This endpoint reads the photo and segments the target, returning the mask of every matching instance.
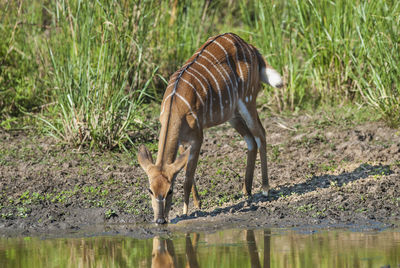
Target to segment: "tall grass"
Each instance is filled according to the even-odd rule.
[[[396,1],[349,1],[341,0],[335,1],[292,0],[288,1],[241,1],[243,19],[246,23],[247,36],[261,49],[273,65],[285,72],[287,87],[279,91],[270,92],[269,99],[275,103],[279,110],[288,109],[293,110],[310,101],[314,106],[322,103],[335,104],[343,102],[365,102],[375,107],[390,124],[394,126],[400,123],[399,103],[399,82],[400,76],[399,69],[400,3]]]
[[[40,65],[40,57],[36,52],[38,48],[38,34],[43,30],[38,25],[41,18],[41,7],[38,3],[34,3],[27,5],[20,1],[0,1],[0,105],[0,127],[7,127],[14,118],[24,112],[28,112],[49,101],[46,97],[48,92],[42,88],[44,75],[43,70]]]
[[[57,93],[58,115],[55,121],[49,122],[53,135],[65,141],[78,145],[90,144],[102,147],[112,148],[123,143],[128,139],[126,131],[130,124],[134,124],[140,105],[146,95],[146,90],[156,70],[153,64],[145,60],[143,49],[147,44],[145,34],[151,30],[151,13],[156,9],[152,3],[143,5],[141,9],[133,5],[127,7],[124,2],[108,1],[101,3],[97,1],[55,1],[50,11],[60,32],[48,41],[48,49],[52,64],[51,83]]]
[[[357,81],[356,86],[364,99],[380,113],[389,125],[396,127],[400,127],[400,68],[399,64],[400,60],[400,2],[396,1],[385,1],[381,0],[372,2],[368,5],[364,3],[355,8],[355,13],[358,18],[360,27],[357,30],[361,44],[359,50],[352,54],[356,68],[354,76]]]
[[[230,0],[210,1],[144,0],[140,1],[116,0],[81,1],[77,0],[36,0],[31,3],[0,0],[1,8],[9,13],[0,14],[1,23],[0,30],[7,37],[0,41],[1,60],[3,64],[0,76],[0,104],[3,115],[16,111],[36,111],[32,107],[46,107],[47,111],[42,117],[53,136],[76,145],[89,145],[110,148],[123,145],[130,138],[128,133],[138,130],[143,121],[141,117],[143,101],[160,100],[168,78],[209,36],[228,31],[235,32],[251,43],[257,46],[270,63],[284,75],[286,87],[278,90],[265,88],[265,101],[270,108],[280,111],[301,109],[307,106],[336,105],[346,102],[356,105],[371,105],[392,126],[400,125],[399,68],[400,4],[396,1],[295,0],[281,1]]]

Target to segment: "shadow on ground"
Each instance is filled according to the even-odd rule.
[[[388,165],[377,165],[373,166],[368,164],[362,164],[351,172],[344,172],[338,175],[327,175],[315,176],[303,183],[287,186],[282,186],[276,189],[271,189],[267,198],[260,193],[255,194],[250,198],[234,205],[221,208],[217,208],[212,211],[207,212],[205,211],[196,211],[187,216],[179,216],[171,220],[171,223],[177,223],[183,220],[193,219],[199,217],[216,216],[220,214],[233,213],[238,211],[243,212],[256,210],[259,206],[256,205],[261,202],[269,202],[277,200],[282,197],[294,194],[300,195],[314,191],[319,188],[340,187],[348,183],[376,175],[378,176],[383,175],[391,175],[393,172]]]

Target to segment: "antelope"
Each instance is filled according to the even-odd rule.
[[[251,197],[251,193],[257,150],[260,154],[262,177],[262,193],[267,197],[269,189],[267,169],[266,134],[258,115],[256,107],[256,97],[261,88],[260,81],[279,89],[283,84],[280,74],[267,63],[255,47],[247,43],[237,35],[232,33],[226,33],[209,38],[180,69],[173,74],[168,83],[161,105],[160,119],[161,127],[159,138],[157,158],[154,164],[151,154],[145,146],[141,145],[138,151],[138,162],[148,176],[150,186],[148,190],[151,196],[154,215],[154,221],[158,224],[166,224],[171,206],[175,179],[180,170],[185,167],[183,214],[187,216],[190,191],[193,195],[194,205],[201,210],[201,204],[194,179],[195,172],[203,139],[203,129],[218,125],[228,121],[231,125],[244,139],[247,145],[247,164],[242,192]]]

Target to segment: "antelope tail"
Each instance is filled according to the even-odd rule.
[[[283,87],[283,81],[281,75],[266,62],[260,53],[257,53],[258,58],[260,65],[260,69],[259,67],[260,73],[260,80],[264,83],[268,84],[273,87],[275,88],[279,88]]]

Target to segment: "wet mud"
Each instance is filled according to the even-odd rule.
[[[179,231],[208,231],[223,228],[240,228],[312,226],[378,226],[383,227],[398,226],[400,221],[400,130],[388,128],[381,122],[356,123],[347,118],[331,118],[329,114],[319,114],[286,117],[270,115],[264,117],[263,123],[267,131],[269,177],[271,189],[268,198],[261,195],[260,163],[257,159],[252,198],[245,198],[241,193],[246,163],[246,144],[236,132],[227,124],[206,131],[196,176],[196,182],[203,206],[201,210],[196,210],[191,202],[188,216],[181,216],[183,205],[183,174],[179,173],[174,191],[174,202],[170,215],[170,224],[161,227],[151,224],[152,213],[146,176],[138,165],[134,149],[129,152],[105,152],[75,149],[60,144],[51,138],[25,131],[0,131],[0,234],[5,236],[38,233],[66,234],[87,231],[96,232],[129,233],[137,237],[146,237]],[[156,145],[156,129],[146,136],[142,134],[132,137],[138,143],[145,141]]]

